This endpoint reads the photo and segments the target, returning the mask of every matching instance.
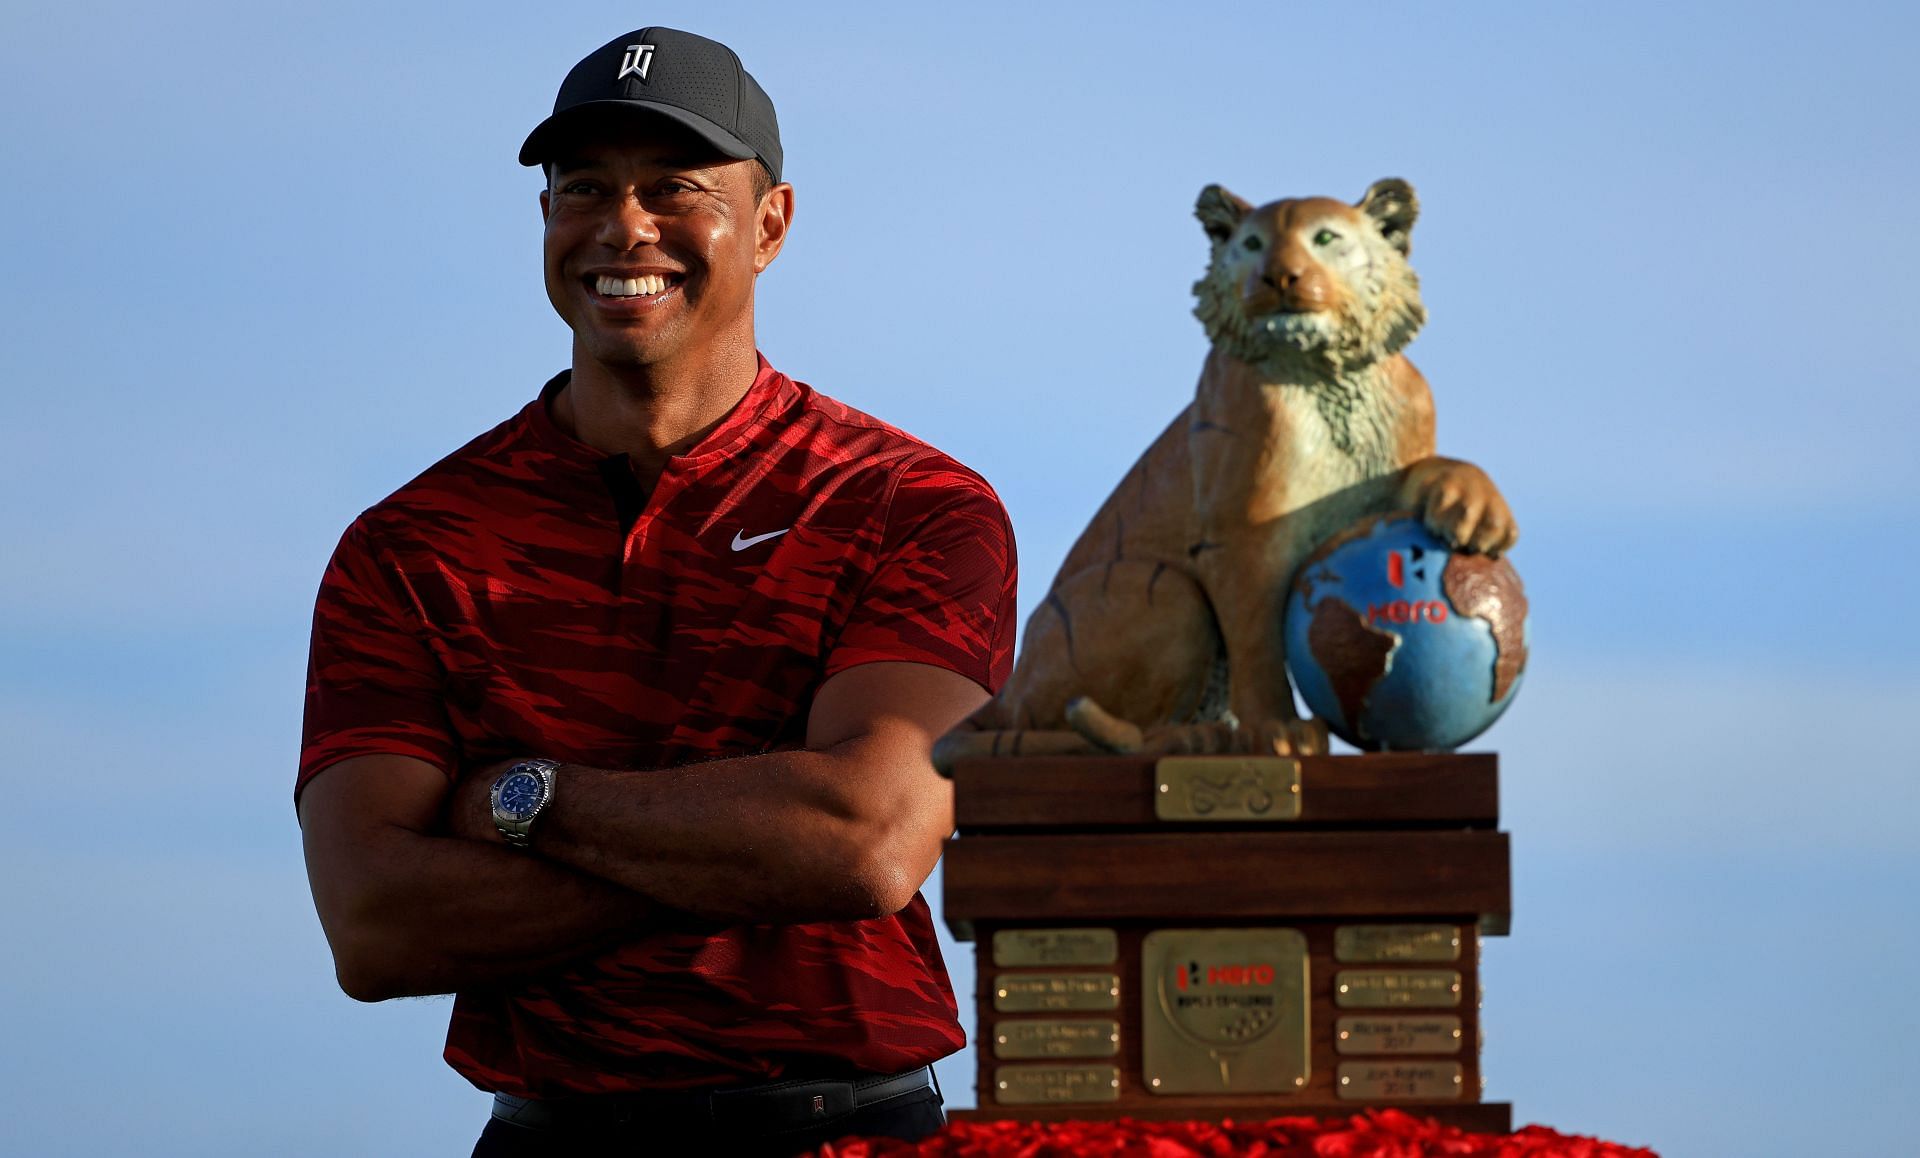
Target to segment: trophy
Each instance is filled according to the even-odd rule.
[[[1195,207],[1212,249],[1195,310],[1212,342],[1193,400],[1124,477],[1075,545],[1029,624],[1014,672],[1001,693],[937,744],[934,761],[955,781],[957,836],[945,850],[945,915],[956,937],[977,944],[978,1108],[958,1118],[1235,1118],[1342,1115],[1387,1104],[1473,1129],[1507,1131],[1511,1107],[1480,1100],[1479,938],[1506,933],[1510,908],[1508,838],[1498,830],[1497,757],[1451,752],[1491,724],[1515,695],[1526,660],[1526,599],[1505,553],[1517,534],[1504,498],[1478,466],[1436,455],[1431,394],[1402,351],[1426,319],[1407,253],[1418,201],[1406,181],[1386,179],[1352,205],[1330,198],[1288,199],[1258,208],[1213,185]],[[1329,755],[1329,732],[1363,752]]]

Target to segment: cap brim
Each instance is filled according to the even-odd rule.
[[[534,166],[553,159],[552,150],[572,124],[596,112],[623,109],[647,116],[663,118],[689,130],[724,156],[735,159],[752,159],[758,155],[751,146],[707,118],[673,105],[631,100],[601,100],[577,104],[551,116],[535,127],[519,150],[518,161],[524,166]]]

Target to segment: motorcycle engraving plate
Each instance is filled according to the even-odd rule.
[[[1164,757],[1156,762],[1154,804],[1156,817],[1163,821],[1254,823],[1281,823],[1299,819],[1301,807],[1301,776],[1299,760],[1274,757]]]

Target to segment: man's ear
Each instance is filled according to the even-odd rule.
[[[754,268],[756,274],[763,272],[780,253],[792,222],[794,210],[794,193],[791,185],[782,182],[769,190],[758,207],[756,220],[757,240]]]
[[[1210,184],[1202,190],[1196,203],[1195,214],[1209,237],[1217,243],[1225,240],[1252,209],[1251,204],[1217,184]]]
[[[550,193],[549,189],[543,188],[539,193],[538,198],[541,214],[541,219],[543,223],[547,220],[550,210]]]

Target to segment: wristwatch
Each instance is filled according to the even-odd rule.
[[[524,849],[529,847],[531,826],[553,799],[558,762],[546,759],[530,759],[515,763],[496,779],[490,793],[492,816],[498,830],[509,845]]]

